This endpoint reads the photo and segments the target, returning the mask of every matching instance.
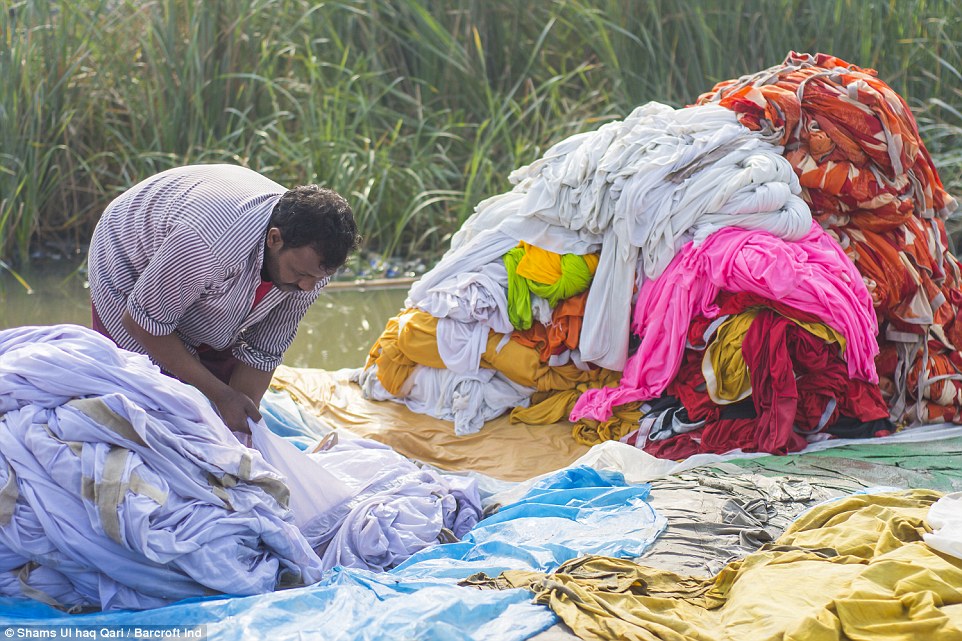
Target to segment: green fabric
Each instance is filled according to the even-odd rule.
[[[530,328],[532,324],[532,315],[529,280],[517,275],[517,267],[525,252],[523,248],[517,247],[504,254],[503,259],[507,271],[508,289],[507,297],[509,320],[514,328],[522,331]]]
[[[727,462],[740,468],[768,475],[787,474],[804,477],[854,479],[866,486],[887,486],[903,488],[927,488],[945,492],[962,491],[962,436],[953,438],[927,442],[896,444],[874,443],[841,446],[818,452],[733,460]]]
[[[528,279],[529,288],[534,293],[546,299],[552,309],[560,301],[585,291],[591,283],[592,275],[583,256],[575,254],[562,254],[561,259],[562,274],[557,282],[549,284],[541,283]]]
[[[509,320],[514,328],[523,331],[529,329],[532,324],[531,292],[545,299],[553,309],[560,301],[579,294],[588,288],[592,279],[592,274],[583,256],[575,254],[564,254],[560,256],[562,275],[555,283],[542,283],[517,275],[517,268],[525,253],[524,247],[517,247],[504,254],[503,259],[507,271],[508,285],[507,299]]]

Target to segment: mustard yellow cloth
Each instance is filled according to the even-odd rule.
[[[962,560],[934,552],[922,542],[928,508],[941,494],[925,489],[888,494],[856,495],[822,504],[805,513],[773,544],[726,566],[714,579],[703,579],[645,567],[629,560],[585,556],[565,564],[554,574],[509,570],[496,579],[472,577],[467,584],[498,588],[526,587],[536,593],[535,601],[549,605],[580,638],[588,640],[759,641],[949,641],[962,640]]]
[[[706,383],[706,390],[713,402],[719,405],[733,403],[748,397],[751,393],[750,373],[744,359],[741,349],[745,336],[761,308],[751,308],[728,319],[719,326],[713,339],[708,345],[702,361],[702,370]],[[796,324],[825,342],[838,344],[844,354],[845,339],[838,331],[824,324],[797,320],[789,317]]]
[[[579,383],[574,389],[547,393],[533,397],[528,408],[516,407],[510,412],[510,420],[512,424],[520,423],[534,425],[566,421],[575,403],[582,393],[590,388],[616,385],[620,378],[620,372],[609,372],[609,378],[587,383]],[[619,440],[637,427],[644,413],[640,409],[642,402],[633,402],[613,408],[612,416],[605,421],[600,421],[584,418],[572,424],[572,438],[577,442],[589,446],[609,440]]]
[[[444,364],[437,349],[436,337],[437,319],[427,313],[416,310],[407,310],[388,320],[381,335],[370,349],[365,369],[374,364],[378,365],[377,376],[383,387],[394,396],[404,396],[404,386],[415,366],[419,364],[443,369]]]
[[[438,351],[436,337],[437,319],[426,312],[418,310],[406,310],[386,323],[385,330],[371,349],[366,367],[376,362],[378,379],[387,391],[396,396],[402,396],[405,382],[416,364],[442,369],[444,363]],[[516,383],[542,391],[567,390],[575,388],[578,384],[595,381],[610,381],[621,374],[604,369],[580,370],[573,364],[551,366],[541,362],[538,350],[509,340],[499,348],[505,335],[491,331],[479,366],[497,370]]]

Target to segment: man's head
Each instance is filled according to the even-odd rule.
[[[262,276],[271,281],[280,289],[288,291],[313,289],[319,280],[333,274],[346,260],[349,254],[358,248],[360,241],[352,211],[345,199],[332,190],[306,184],[287,191],[276,204],[271,216],[265,241],[265,252]]]

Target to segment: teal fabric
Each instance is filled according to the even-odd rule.
[[[884,444],[870,443],[842,446],[817,452],[732,460],[728,463],[743,469],[766,474],[783,474],[824,479],[845,479],[857,481],[866,487],[882,485],[903,488],[926,488],[945,492],[962,491],[962,436],[954,438],[916,443]]]

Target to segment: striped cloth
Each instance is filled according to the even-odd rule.
[[[144,354],[144,348],[124,329],[121,322],[124,310],[151,335],[177,334],[192,352],[202,343],[219,350],[231,349],[238,360],[263,371],[274,370],[294,338],[299,320],[330,279],[322,279],[312,291],[283,292],[274,286],[254,308],[254,299],[264,257],[265,236],[273,207],[287,189],[251,170],[232,165],[199,165],[174,168],[147,179],[122,194],[107,207],[95,230],[90,247],[88,265],[92,303],[108,331],[120,347]]]

